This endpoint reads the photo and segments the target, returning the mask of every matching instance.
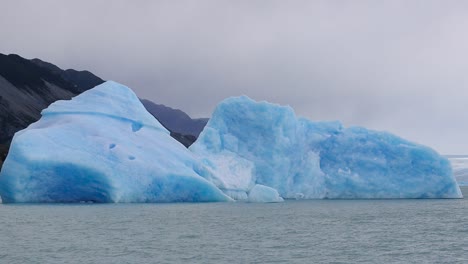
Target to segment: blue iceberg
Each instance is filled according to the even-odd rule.
[[[172,138],[167,130],[146,110],[132,91],[123,85],[109,81],[67,101],[55,102],[42,112],[42,119],[15,135],[7,158],[0,173],[0,195],[4,203],[25,202],[211,202],[219,201],[280,202],[285,199],[354,199],[377,198],[462,198],[461,192],[452,174],[450,162],[431,149],[405,140],[391,134],[358,127],[345,128],[338,122],[313,122],[303,118],[298,118],[290,107],[254,101],[245,96],[226,99],[218,105],[212,117],[196,142],[188,149]]]
[[[42,119],[14,135],[9,154],[0,173],[0,195],[4,203],[21,202],[78,202],[82,201],[103,202],[194,202],[227,201],[231,200],[212,183],[200,176],[204,171],[204,166],[182,145],[170,137],[169,133],[152,115],[147,112],[135,94],[128,88],[112,81],[108,81],[68,101],[55,102],[42,112]]]
[[[462,194],[452,174],[450,162],[430,148],[410,142],[386,132],[378,132],[359,127],[344,128],[340,122],[313,122],[296,116],[292,108],[264,102],[256,102],[244,96],[224,100],[217,107],[210,120],[198,139],[189,149],[199,157],[210,173],[210,180],[228,195],[237,200],[249,200],[249,195],[258,185],[267,186],[278,191],[280,197],[294,199],[325,199],[422,198],[461,198]]]

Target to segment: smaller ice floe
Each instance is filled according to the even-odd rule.
[[[263,185],[257,184],[249,191],[248,196],[248,201],[251,202],[283,202],[283,198],[281,198],[276,190],[272,188]]]

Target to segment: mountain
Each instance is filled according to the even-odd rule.
[[[64,71],[52,64],[36,59],[32,60],[28,60],[17,55],[13,54],[8,55],[0,54],[0,162],[4,159],[5,153],[14,134],[40,118],[41,111],[54,101],[65,99],[69,99],[87,89],[104,82],[102,79],[88,72],[79,72],[72,70]]]
[[[82,92],[92,88],[104,82],[103,80],[92,73],[88,71],[79,71],[72,69],[63,70],[56,66],[50,63],[41,60],[36,58],[30,61],[41,67],[49,70],[55,74],[60,76],[65,80],[73,84],[78,92]]]
[[[157,104],[151,101],[145,99],[141,99],[141,101],[147,110],[149,112],[154,116],[170,131],[184,135],[191,135],[197,138],[202,130],[206,125],[209,119],[207,118],[203,118],[193,119],[183,111],[166,106],[161,104]]]
[[[15,132],[24,128],[40,118],[40,112],[51,103],[63,99],[69,99],[85,90],[89,89],[91,84],[99,84],[105,81],[94,75],[75,71],[71,73],[70,77],[65,78],[66,72],[51,64],[45,68],[46,63],[39,60],[28,60],[14,54],[8,55],[0,54],[0,143],[4,144],[10,141]],[[77,79],[84,80],[78,83],[70,80]],[[35,63],[34,61],[44,63]]]

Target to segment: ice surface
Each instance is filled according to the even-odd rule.
[[[354,199],[371,198],[462,198],[460,190],[452,174],[450,162],[430,148],[410,142],[386,132],[378,132],[359,127],[344,128],[339,122],[313,122],[303,118],[298,118],[290,107],[277,105],[265,102],[256,102],[244,96],[226,99],[218,105],[212,117],[198,139],[190,148],[200,158],[210,172],[210,180],[230,196],[236,199],[243,198],[247,200],[256,183],[276,189],[283,198],[305,199],[320,198],[349,198]]]
[[[84,201],[107,202],[177,202],[227,201],[231,199],[225,195],[212,183],[199,175],[209,176],[206,170],[185,147],[170,137],[169,133],[152,115],[147,112],[136,96],[129,88],[114,82],[108,81],[68,101],[58,101],[43,111],[41,119],[15,135],[7,158],[0,174],[0,194],[4,202],[75,202]]]

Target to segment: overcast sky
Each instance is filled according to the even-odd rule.
[[[257,100],[264,100],[292,106],[297,114],[315,120],[341,120],[346,126],[357,125],[392,132],[404,137],[430,146],[444,154],[468,154],[468,1],[395,1],[332,1],[257,1],[253,0],[237,1],[99,1],[1,0],[0,5],[0,53],[15,53],[27,58],[39,58],[53,63],[62,68],[86,69],[105,79],[111,79],[129,86],[142,98],[183,110],[194,117],[209,116],[219,101],[227,97],[245,94]]]

